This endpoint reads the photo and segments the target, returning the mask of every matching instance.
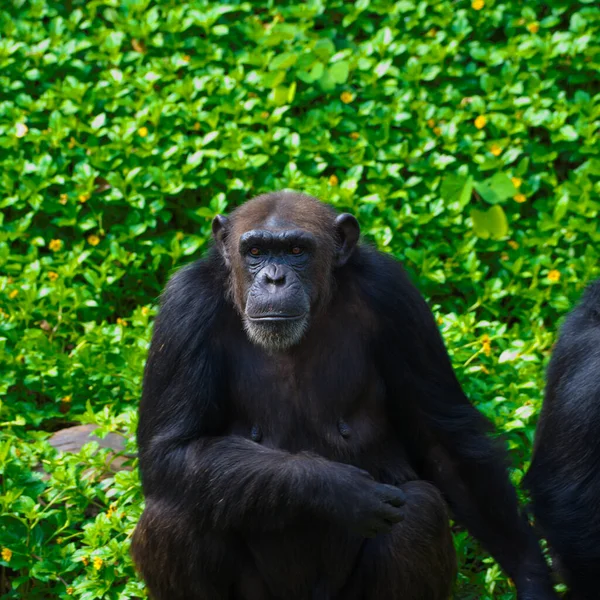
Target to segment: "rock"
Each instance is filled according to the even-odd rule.
[[[125,448],[126,438],[122,435],[115,433],[109,433],[103,438],[98,437],[94,433],[98,426],[91,424],[87,424],[69,427],[55,432],[48,440],[51,445],[57,450],[61,452],[79,452],[84,445],[90,442],[96,442],[100,448],[107,448],[112,450],[107,462],[107,465],[111,471],[116,471],[122,469],[131,469],[131,466],[123,464],[132,459],[133,455],[125,453]]]

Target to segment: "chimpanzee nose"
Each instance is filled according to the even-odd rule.
[[[263,274],[265,283],[280,286],[285,284],[286,280],[285,274],[285,270],[276,265],[270,265],[264,270]]]

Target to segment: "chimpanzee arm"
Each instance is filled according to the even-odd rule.
[[[264,447],[240,436],[228,435],[229,420],[227,402],[225,358],[226,344],[223,322],[230,309],[223,298],[224,283],[218,275],[226,269],[213,256],[180,271],[169,282],[156,323],[145,372],[138,433],[143,487],[147,500],[164,502],[177,510],[193,511],[199,525],[214,529],[256,528],[264,529],[281,527],[287,520],[306,512],[331,517],[359,527],[364,523],[354,523],[357,504],[376,509],[385,499],[385,494],[401,495],[401,491],[378,484],[366,473],[354,467],[328,461],[320,457],[304,453],[294,454]],[[386,517],[389,506],[381,507]]]
[[[509,481],[504,449],[490,438],[491,426],[465,396],[453,370],[443,341],[431,312],[421,295],[411,283],[398,263],[386,257],[376,256],[367,251],[362,253],[363,287],[380,319],[382,335],[379,358],[388,391],[391,416],[408,447],[412,460],[422,476],[433,480],[445,496],[455,515],[491,553],[514,581],[523,600],[555,598],[548,574],[548,570],[535,537],[526,520],[519,512],[515,491]]]

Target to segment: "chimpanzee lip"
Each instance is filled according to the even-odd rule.
[[[271,314],[251,315],[247,315],[247,318],[252,321],[290,321],[302,319],[306,316],[306,312],[302,314],[293,315],[279,314]]]

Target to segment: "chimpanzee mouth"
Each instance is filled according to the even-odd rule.
[[[255,322],[268,322],[287,321],[291,321],[303,319],[306,317],[306,313],[294,315],[274,314],[268,314],[252,316],[247,314],[246,316],[249,320]]]

